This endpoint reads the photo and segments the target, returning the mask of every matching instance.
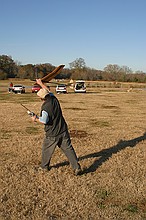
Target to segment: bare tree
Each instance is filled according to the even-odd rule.
[[[85,66],[86,68],[86,66],[85,62],[83,58],[77,58],[76,60],[70,63],[69,64],[70,68],[73,69],[83,69]]]
[[[86,66],[85,62],[83,58],[77,58],[76,60],[70,63],[69,64],[69,65],[71,69],[72,74],[72,78],[77,79],[83,79],[85,70],[86,70]]]

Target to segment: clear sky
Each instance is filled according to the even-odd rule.
[[[72,62],[78,58],[84,58],[87,67],[98,69],[102,69],[109,64],[116,64],[120,66],[127,66],[134,71],[140,70],[146,73],[146,0],[0,0],[0,55],[10,55],[14,61],[18,61],[22,64],[32,63],[30,64],[50,63],[56,66],[64,63],[68,69],[69,63]]]

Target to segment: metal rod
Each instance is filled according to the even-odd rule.
[[[30,111],[27,107],[20,103],[20,105],[26,109],[26,110]]]

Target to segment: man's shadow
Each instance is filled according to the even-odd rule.
[[[105,162],[114,154],[118,153],[119,152],[127,147],[134,147],[140,142],[146,139],[146,133],[145,133],[141,136],[127,141],[125,140],[120,140],[117,145],[115,145],[107,149],[104,149],[99,152],[94,153],[86,155],[80,158],[80,160],[86,159],[89,158],[97,158],[89,167],[84,170],[83,169],[83,173],[87,173],[94,172]]]
[[[111,147],[107,149],[104,149],[98,152],[92,153],[84,156],[78,157],[79,161],[90,158],[97,158],[89,167],[84,169],[81,174],[86,174],[91,172],[95,172],[99,167],[111,157],[112,157],[112,155],[117,153],[126,148],[127,147],[134,147],[140,142],[146,140],[146,131],[142,136],[129,140],[120,140],[118,144]],[[64,166],[69,164],[68,161],[65,161],[65,162],[54,165],[51,167],[57,168],[61,166]]]

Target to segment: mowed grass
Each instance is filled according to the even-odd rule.
[[[19,104],[21,103],[34,112],[39,113],[41,104],[36,94],[32,94],[29,90],[24,94],[9,94],[4,89],[0,94],[0,116],[1,120],[0,127],[0,135],[1,143],[0,147],[1,161],[1,185],[0,189],[1,207],[1,215],[0,219],[5,220],[29,219],[30,220],[73,220],[78,220],[82,219],[89,220],[139,220],[146,219],[146,155],[146,90],[128,92],[117,90],[113,92],[95,88],[91,92],[84,94],[75,94],[71,91],[67,94],[56,95],[60,102],[64,116],[67,121],[73,145],[78,157],[83,170],[82,175],[75,177],[64,154],[57,147],[54,153],[51,162],[51,170],[47,173],[37,171],[41,161],[41,149],[44,133],[42,124],[32,123],[24,108]]]

